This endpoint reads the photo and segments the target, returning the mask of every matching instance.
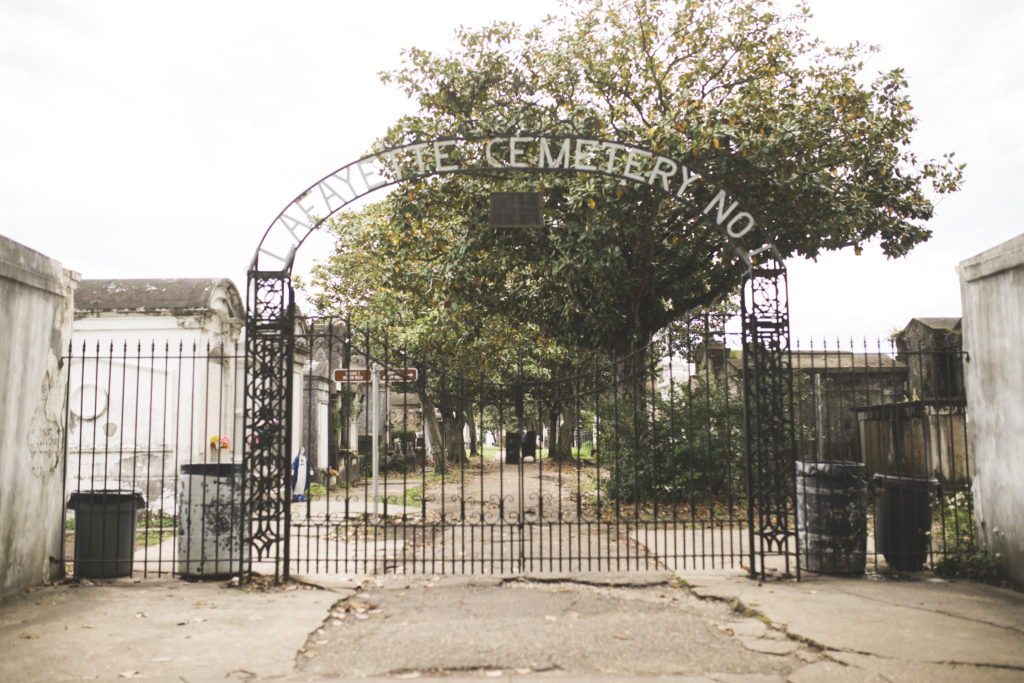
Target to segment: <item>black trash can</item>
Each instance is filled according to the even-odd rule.
[[[516,432],[506,432],[505,437],[505,449],[506,453],[505,462],[508,464],[518,464],[520,461],[520,451],[522,439],[520,433]]]
[[[105,578],[131,576],[136,528],[136,512],[145,507],[145,501],[141,494],[132,490],[93,490],[73,492],[69,497],[68,508],[75,511],[74,572],[76,578]]]
[[[931,501],[938,486],[938,479],[924,476],[875,474],[872,481],[875,493],[875,540],[876,552],[882,553],[891,568],[901,571],[919,571],[924,566],[928,553],[932,522]]]
[[[537,434],[533,431],[527,431],[521,447],[521,456],[524,461],[528,458],[532,458],[535,462],[537,459],[536,453],[537,451]]]
[[[818,462],[796,462],[796,480],[797,536],[801,566],[808,571],[833,574],[864,574],[866,560],[866,507],[867,479],[865,467],[862,463],[849,461],[822,461]]]

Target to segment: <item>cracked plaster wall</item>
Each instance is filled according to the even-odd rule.
[[[0,235],[0,415],[0,595],[57,578],[64,572],[60,562],[63,537],[63,440],[66,373],[62,360],[70,336],[73,317],[73,293],[79,275],[63,269],[59,263]]]
[[[986,548],[1000,554],[1000,564],[1006,578],[1024,585],[1024,344],[1024,234],[961,263],[958,267],[963,307],[963,341],[969,357],[965,367],[965,379],[968,407],[969,454],[971,459],[976,520],[980,538]]]

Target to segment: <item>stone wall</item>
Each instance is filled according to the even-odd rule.
[[[79,276],[64,270],[60,264],[0,235],[0,415],[0,595],[62,576],[63,510],[63,440],[66,373],[62,359],[70,337],[73,314],[73,292]]]
[[[1000,554],[1003,575],[1019,584],[1024,584],[1024,342],[1024,234],[963,262],[958,266],[962,294],[964,348],[968,355],[965,370],[968,415],[968,435],[974,473],[973,485],[979,537],[987,548]]]

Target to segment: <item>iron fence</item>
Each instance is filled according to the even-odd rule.
[[[700,326],[677,330],[632,353],[584,360],[555,373],[531,366],[524,353],[507,362],[502,382],[485,382],[418,362],[407,352],[338,320],[306,320],[297,326],[290,426],[287,430],[292,480],[302,481],[287,503],[287,573],[480,573],[618,571],[666,567],[690,571],[746,570],[757,548],[744,434],[743,357],[739,335]],[[243,513],[242,444],[245,361],[243,348],[109,345],[70,348],[67,426],[68,565],[78,575],[140,574],[202,577],[281,569],[251,554],[252,526]],[[821,558],[861,553],[867,570],[913,569],[938,563],[973,541],[969,467],[959,350],[834,344],[792,348],[794,426],[792,463],[859,463],[853,478],[863,483],[864,546],[845,547],[843,527],[828,521],[850,504],[819,466],[792,478],[798,504],[792,526],[803,530],[800,565],[834,570]],[[377,438],[378,478],[373,480],[373,398],[371,378],[338,384],[334,372],[343,368],[382,372]],[[765,566],[791,572],[784,553],[766,553]],[[898,527],[910,507],[919,511],[913,530]],[[406,376],[410,367],[419,370],[416,381],[396,381]],[[888,548],[876,546],[879,529]]]
[[[797,496],[804,509],[798,511],[816,531],[827,536],[810,540],[803,550],[812,555],[804,558],[804,567],[830,567],[828,556],[840,552],[843,529],[855,524],[861,515],[866,521],[864,538],[846,550],[860,558],[847,566],[855,573],[861,565],[892,570],[914,570],[956,559],[973,549],[975,528],[970,490],[971,468],[966,428],[967,416],[963,379],[964,353],[947,339],[910,342],[896,338],[884,342],[810,345],[792,351],[798,460],[808,464]],[[844,507],[844,490],[854,491],[867,502],[862,509]]]
[[[198,558],[207,531],[197,529],[198,543],[178,545],[190,502],[204,495],[220,498],[220,490],[208,491],[188,470],[190,466],[241,463],[242,452],[235,436],[240,433],[244,354],[239,346],[205,348],[168,343],[97,342],[72,344],[66,359],[69,369],[65,441],[65,489],[67,497],[65,560],[76,575],[98,577],[137,572],[144,576],[187,573],[200,559],[218,566],[233,560],[236,574],[238,558],[219,557],[221,547],[213,543],[210,557]],[[241,523],[221,530],[238,539],[242,530]]]

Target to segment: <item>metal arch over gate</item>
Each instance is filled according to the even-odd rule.
[[[750,572],[764,574],[766,551],[782,555],[786,571],[800,571],[794,546],[794,439],[786,270],[772,237],[742,201],[709,175],[682,162],[643,147],[600,139],[522,134],[420,141],[379,151],[340,168],[300,193],[274,220],[261,239],[248,272],[244,435],[243,538],[251,539],[240,568],[243,577],[252,571],[253,561],[273,561],[276,575],[289,575],[290,473],[292,434],[293,366],[296,316],[291,274],[295,253],[308,237],[334,214],[368,194],[393,185],[432,176],[461,173],[564,173],[604,175],[642,186],[693,209],[706,224],[719,231],[733,247],[745,270],[742,306],[743,381]]]

